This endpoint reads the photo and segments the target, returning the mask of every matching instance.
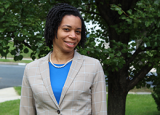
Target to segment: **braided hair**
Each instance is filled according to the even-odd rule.
[[[84,47],[84,44],[86,40],[86,30],[85,26],[84,21],[78,10],[74,7],[68,4],[64,3],[60,3],[56,5],[49,11],[49,12],[47,16],[45,28],[45,33],[44,31],[46,45],[50,47],[48,48],[52,48],[53,43],[53,39],[55,39],[55,35],[57,39],[57,33],[58,27],[60,24],[62,20],[65,15],[71,15],[78,16],[81,20],[82,24],[81,39],[78,45],[79,46]]]

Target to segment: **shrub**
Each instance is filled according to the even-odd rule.
[[[157,70],[157,76],[155,80],[154,81],[154,85],[155,85],[153,89],[152,97],[153,97],[157,105],[157,108],[159,112],[160,110],[160,67],[158,67]]]
[[[153,91],[154,91],[152,94],[152,96],[154,99],[157,105],[157,108],[159,112],[160,110],[160,87],[155,87]]]

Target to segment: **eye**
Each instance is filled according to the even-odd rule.
[[[69,29],[67,28],[62,29],[65,31],[69,31]]]
[[[81,34],[81,31],[76,31],[77,34]]]

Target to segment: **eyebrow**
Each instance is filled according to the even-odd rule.
[[[62,27],[66,26],[70,28],[73,28],[69,25],[63,25]],[[82,28],[78,28],[76,29],[80,29]]]

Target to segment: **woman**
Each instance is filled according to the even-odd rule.
[[[78,10],[72,6],[65,4],[58,4],[50,10],[47,17],[46,25],[45,30],[45,34],[46,44],[51,48],[53,47],[53,51],[46,56],[31,63],[26,66],[23,79],[22,86],[21,98],[20,107],[20,115],[54,115],[58,114],[65,115],[107,115],[106,100],[106,90],[105,79],[104,75],[103,70],[98,60],[90,57],[84,56],[75,51],[77,45],[83,46],[86,37],[85,34],[85,27],[84,22]]]

